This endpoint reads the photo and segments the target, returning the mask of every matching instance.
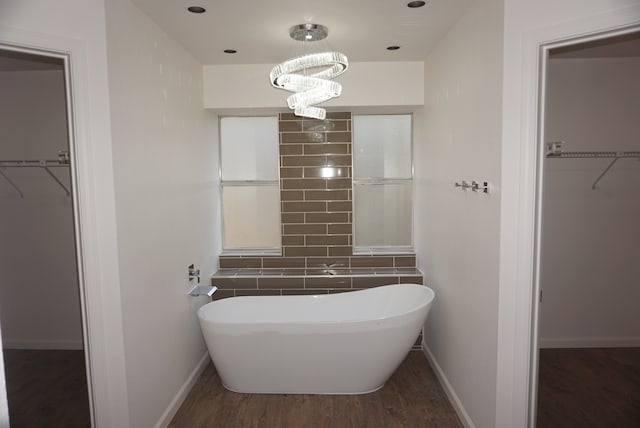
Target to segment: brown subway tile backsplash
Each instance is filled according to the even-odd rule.
[[[340,246],[349,245],[349,235],[306,235],[305,245],[313,245]]]
[[[280,192],[281,196],[281,201],[303,200],[305,199],[305,192],[301,190],[283,190]]]
[[[315,289],[319,288],[323,289],[334,288],[352,288],[352,277],[325,276],[323,277],[307,277],[305,280],[305,287],[308,289]]]
[[[351,267],[379,267],[383,268],[388,267],[390,268],[393,267],[393,257],[386,257],[382,256],[378,257],[374,256],[366,256],[362,257],[351,257]]]
[[[291,133],[280,133],[280,144],[289,144],[312,143],[322,143],[327,141],[327,137],[326,133],[307,132],[305,133],[302,132],[298,133],[293,132]]]
[[[352,232],[352,224],[331,224],[329,225],[328,226],[327,233],[330,234],[351,234]]]
[[[398,256],[394,257],[394,266],[397,267],[415,267],[416,265],[416,259],[415,255],[410,255],[412,256]]]
[[[229,289],[257,289],[257,278],[253,278],[221,277],[214,277],[212,281],[213,285],[217,286],[220,290]]]
[[[310,295],[327,294],[329,290],[325,290],[303,289],[283,289],[282,291],[282,295]]]
[[[349,268],[349,258],[347,257],[340,258],[334,257],[325,258],[317,257],[309,257],[305,259],[307,268],[336,269],[343,268]]]
[[[301,247],[284,247],[284,257],[310,257],[314,256],[327,257],[327,247],[312,247],[305,246]]]
[[[281,216],[281,220],[282,224],[293,224],[304,223],[304,213],[282,213]]]
[[[351,142],[352,135],[351,132],[328,132],[326,138],[327,142],[335,143],[338,142]]]
[[[401,276],[398,283],[402,283],[423,284],[423,276],[421,275],[417,275],[413,276]]]
[[[300,288],[304,288],[304,278],[300,278],[278,277],[263,277],[258,279],[258,289],[283,289],[287,288],[291,289]]]
[[[281,295],[281,291],[276,289],[271,290],[267,289],[268,290],[262,289],[260,290],[258,289],[254,290],[237,290],[236,292],[236,296],[277,296]]]
[[[351,189],[351,184],[352,182],[350,178],[336,178],[332,179],[328,179],[326,183],[326,188],[330,190],[335,189]]]
[[[307,213],[305,217],[306,223],[320,223],[324,224],[335,223],[346,223],[349,221],[349,217],[347,213]]]
[[[304,144],[303,150],[305,155],[348,155],[350,152],[348,144],[342,144],[325,143],[321,144]]]
[[[303,145],[301,144],[290,144],[286,145],[280,145],[279,153],[282,157],[283,156],[302,155],[304,150]]]
[[[352,210],[352,202],[350,201],[333,201],[327,203],[327,211],[330,212],[351,212]]]
[[[305,244],[305,236],[303,235],[285,235],[281,237],[282,241],[282,245],[285,246],[301,246]]]
[[[281,179],[281,187],[283,190],[304,189],[311,189],[315,190],[326,189],[327,185],[327,180],[321,179]]]
[[[280,178],[303,178],[304,174],[304,168],[300,167],[290,167],[286,168],[281,168],[280,171]]]
[[[304,167],[303,174],[305,178],[346,178],[351,176],[351,172],[349,167]]]
[[[281,121],[283,120],[279,121],[279,132],[301,132],[303,131],[302,120]]]
[[[323,166],[339,166],[350,167],[351,165],[352,159],[351,155],[326,155],[326,159]],[[308,157],[310,156],[305,156]]]
[[[340,201],[349,200],[349,190],[305,190],[304,193],[304,200],[317,200],[336,201]]]
[[[219,257],[219,269],[232,268],[261,268],[262,258],[236,257]]]
[[[399,277],[385,277],[384,276],[378,277],[364,277],[355,276],[353,279],[353,288],[368,288],[399,283]]]
[[[212,297],[212,301],[220,300],[226,298],[235,296],[235,290],[224,290],[220,289],[216,291],[215,292]]]
[[[302,126],[302,130],[306,132],[313,132],[324,131],[328,132],[335,131],[349,131],[349,120],[322,120],[304,119]]]
[[[326,120],[335,119],[351,119],[351,112],[327,112],[326,115]]]
[[[306,201],[302,202],[292,201],[287,202],[282,202],[282,211],[285,212],[327,212],[327,202],[313,201],[314,202]]]
[[[304,258],[294,258],[272,257],[264,257],[263,264],[265,269],[284,268],[305,268],[306,262]]]
[[[312,234],[327,234],[327,224],[300,224],[292,225],[285,224],[287,225],[283,225],[283,232],[285,235],[289,234],[293,234],[297,235],[301,234],[305,235]]]
[[[310,155],[308,156],[281,156],[281,166],[285,167],[306,166],[313,166],[318,167],[327,165],[328,159],[329,157],[337,159],[333,165],[344,165],[344,163],[337,163],[339,160],[341,155]]]
[[[350,256],[352,255],[353,251],[351,246],[343,246],[345,247],[338,246],[328,247],[328,255],[331,257]]]

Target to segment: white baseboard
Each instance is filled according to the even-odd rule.
[[[640,347],[640,337],[594,337],[590,338],[539,338],[539,348],[615,348]]]
[[[205,352],[200,360],[167,408],[163,413],[158,422],[156,423],[155,428],[166,428],[169,424],[184,401],[194,385],[206,367],[210,360],[209,352]]]
[[[42,340],[38,341],[34,340],[24,340],[3,338],[2,344],[4,349],[20,349],[27,350],[25,349],[40,350],[80,350],[84,349],[83,342],[82,340]]]
[[[448,397],[458,416],[465,427],[470,428],[476,428],[472,421],[454,390],[452,386],[449,382],[444,373],[426,344],[423,339],[422,346],[422,350],[434,371],[440,383]]]

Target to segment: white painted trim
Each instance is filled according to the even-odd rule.
[[[465,409],[461,401],[438,363],[426,344],[423,339],[422,344],[422,350],[432,368],[458,416],[465,427],[470,428],[476,428]]]
[[[520,142],[517,149],[510,146],[508,152],[503,150],[503,177],[517,177],[517,182],[508,189],[516,193],[510,196],[509,203],[503,203],[501,211],[502,224],[501,229],[501,259],[514,250],[517,255],[515,270],[507,263],[501,260],[498,341],[498,364],[496,400],[496,427],[533,426],[535,398],[530,389],[535,387],[530,374],[536,371],[537,361],[536,336],[538,317],[535,301],[539,288],[536,283],[534,262],[536,209],[536,154],[538,145],[537,130],[539,113],[538,106],[538,84],[540,77],[538,58],[542,46],[567,40],[608,32],[620,31],[624,28],[639,24],[640,6],[634,5],[524,33],[522,52],[522,84]],[[513,174],[513,154],[518,155],[517,169],[519,176]],[[512,137],[503,133],[503,138]]]
[[[45,350],[83,350],[83,341],[73,340],[31,340],[9,339],[4,339],[4,349],[22,349]]]
[[[640,347],[640,337],[599,337],[579,338],[539,338],[539,347],[544,349],[559,348],[617,348]]]
[[[185,382],[175,396],[154,427],[157,428],[166,428],[169,424],[182,404],[210,361],[209,353],[205,352],[200,360]]]

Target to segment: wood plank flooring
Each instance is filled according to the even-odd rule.
[[[51,350],[11,350],[3,349],[10,422],[11,428],[81,428],[90,427],[90,419],[88,393],[83,351]]]
[[[424,427],[445,428],[462,426],[439,383],[421,351],[412,351],[386,385],[378,391],[362,395],[309,395],[287,394],[241,394],[228,391],[222,385],[213,365],[209,364],[170,423],[169,428],[234,427],[322,428],[401,427]]]
[[[537,420],[537,428],[640,428],[640,348],[611,348],[603,349],[591,348],[589,349],[544,349],[540,350],[539,389]]]

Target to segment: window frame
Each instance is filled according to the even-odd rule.
[[[414,175],[413,142],[414,138],[413,125],[413,113],[395,113],[389,114],[383,113],[375,114],[352,114],[352,121],[353,123],[356,116],[409,116],[410,120],[409,130],[410,134],[409,150],[410,158],[410,176],[407,178],[387,178],[383,177],[367,178],[356,178],[355,157],[357,153],[355,146],[355,142],[356,136],[355,127],[352,123],[352,166],[353,168],[352,189],[352,208],[353,206],[352,225],[353,242],[352,251],[353,255],[381,255],[410,254],[414,254]],[[395,184],[410,184],[410,205],[409,209],[410,221],[410,241],[409,245],[369,246],[356,246],[356,200],[357,198],[356,185],[365,186],[392,185]]]
[[[282,245],[282,224],[281,220],[282,214],[280,200],[279,203],[278,227],[279,245],[272,247],[256,247],[228,248],[226,245],[226,228],[224,210],[224,200],[225,188],[242,187],[248,187],[275,186],[279,195],[280,190],[280,182],[279,143],[276,147],[278,162],[276,168],[277,178],[273,179],[237,180],[223,180],[223,173],[222,150],[223,143],[222,138],[222,120],[228,118],[275,118],[277,124],[278,120],[278,115],[235,116],[237,115],[230,115],[218,117],[218,158],[219,194],[221,229],[221,255],[226,256],[280,256],[283,254]],[[280,140],[277,135],[276,140]]]

